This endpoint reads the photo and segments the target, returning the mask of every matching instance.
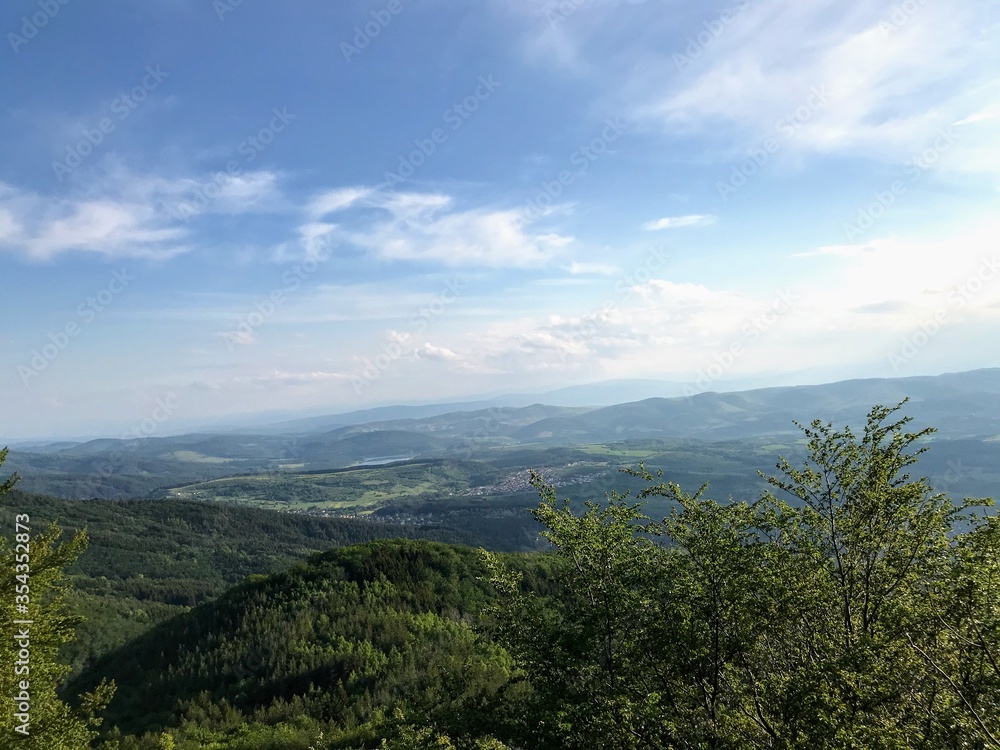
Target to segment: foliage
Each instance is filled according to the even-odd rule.
[[[71,585],[65,593],[66,604],[86,619],[77,629],[77,639],[62,646],[61,656],[77,673],[88,662],[150,629],[155,625],[198,604],[212,600],[250,575],[274,573],[311,554],[335,546],[346,546],[376,539],[407,536],[453,542],[478,542],[481,537],[432,525],[416,527],[389,523],[372,523],[351,519],[325,519],[200,503],[176,501],[67,501],[12,492],[9,506],[0,506],[0,525],[12,529],[15,513],[26,513],[37,522],[57,519],[67,531],[87,529],[89,550],[66,568]]]
[[[294,727],[302,743],[324,733],[323,747],[378,747],[379,741],[403,732],[406,726],[391,718],[395,709],[406,710],[409,724],[434,726],[436,732],[460,742],[484,729],[482,717],[492,715],[510,678],[511,662],[501,650],[478,635],[470,625],[492,592],[481,559],[473,549],[427,542],[393,540],[331,550],[277,575],[252,578],[218,599],[171,620],[93,664],[68,689],[85,691],[99,679],[114,678],[121,688],[107,710],[108,724],[120,727],[123,736],[106,735],[126,749],[127,734],[171,732],[178,748],[201,747],[209,738],[239,748],[248,732],[258,743]],[[298,747],[288,735],[277,747]],[[524,564],[528,558],[511,558],[512,564]],[[530,575],[542,579],[543,568]]]
[[[660,481],[641,467],[633,473],[650,482],[639,498],[670,497],[678,508],[661,522],[644,517],[641,506],[618,494],[576,516],[539,480],[543,501],[537,512],[560,559],[555,597],[524,594],[518,577],[492,561],[498,594],[496,639],[510,650],[532,690],[520,744],[540,748],[997,748],[1000,734],[1000,633],[997,616],[1000,541],[996,518],[978,518],[905,472],[925,449],[909,450],[932,431],[907,431],[908,418],[894,418],[901,406],[873,408],[861,437],[817,421],[803,429],[810,456],[801,469],[782,459],[769,483],[796,500],[788,504],[767,491],[758,502],[719,504]]]
[[[765,488],[756,501],[713,501],[705,484],[692,494],[639,464],[624,477],[632,489],[583,504],[561,501],[541,473],[532,476],[542,501],[534,511],[551,552],[504,554],[427,541],[375,540],[322,552],[283,572],[252,576],[224,593],[151,628],[89,665],[64,692],[86,692],[113,678],[121,688],[109,707],[99,746],[108,750],[213,750],[410,750],[417,747],[465,750],[813,749],[944,750],[1000,748],[1000,520],[979,508],[990,501],[954,501],[911,473],[934,431],[911,429],[899,406],[872,408],[860,436],[822,421],[800,426],[804,456],[779,460],[775,475],[759,475]],[[207,559],[194,552],[190,581],[206,575]],[[192,534],[198,545],[226,545],[228,536]],[[247,567],[233,564],[231,575],[246,575]]]
[[[102,680],[92,691],[80,696],[78,709],[73,709],[57,697],[56,690],[69,669],[56,659],[61,645],[71,640],[77,620],[68,614],[63,599],[63,571],[86,547],[86,536],[82,532],[60,544],[61,531],[54,524],[41,534],[35,531],[28,516],[20,515],[12,546],[5,535],[0,536],[0,591],[4,592],[0,606],[0,686],[0,740],[5,748],[13,746],[42,750],[78,750],[88,745],[100,723],[97,714],[114,694],[114,685]],[[15,475],[0,483],[0,496],[7,494],[17,480]],[[0,466],[6,456],[5,450],[0,452]]]

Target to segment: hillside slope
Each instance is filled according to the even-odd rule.
[[[510,665],[499,649],[480,639],[468,624],[490,598],[483,561],[474,549],[429,542],[392,540],[333,550],[315,556],[285,572],[243,583],[217,599],[163,624],[92,665],[66,692],[73,695],[104,678],[113,678],[120,688],[106,713],[105,725],[133,733],[180,726],[188,718],[222,736],[238,731],[255,736],[245,747],[259,747],[290,721],[300,728],[304,740],[320,731],[342,735],[346,747],[371,739],[404,699],[409,716],[433,716],[443,721],[476,721],[475,707],[490,704],[496,714]],[[537,569],[547,558],[535,555],[533,565]],[[237,728],[246,721],[257,726],[251,730]]]
[[[538,421],[517,431],[513,436],[522,441],[579,442],[646,437],[683,437],[716,440],[778,435],[793,435],[797,433],[792,421],[808,422],[818,414],[838,423],[861,424],[870,405],[875,403],[892,404],[911,397],[907,410],[920,424],[936,425],[943,437],[956,438],[1000,436],[1000,368],[929,377],[854,380],[822,385],[769,388],[730,393],[701,393],[688,398],[657,398],[596,409],[580,415],[555,417]]]
[[[70,569],[72,587],[66,594],[74,612],[84,617],[76,639],[64,653],[64,658],[76,669],[162,621],[221,594],[250,575],[275,573],[315,552],[384,538],[411,537],[490,546],[487,538],[434,525],[418,527],[343,519],[328,519],[212,504],[178,501],[69,501],[13,492],[0,507],[0,525],[12,529],[14,514],[27,513],[39,529],[56,520],[66,533],[87,528],[90,546]]]

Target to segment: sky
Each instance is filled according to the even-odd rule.
[[[245,3],[240,0],[37,0],[6,2],[0,13],[0,283],[0,436],[8,438],[129,433],[166,434],[194,421],[261,412],[338,411],[378,404],[457,399],[625,378],[665,379],[690,391],[721,390],[748,378],[780,384],[939,373],[1000,365],[1000,4],[980,1],[758,0],[528,0]]]

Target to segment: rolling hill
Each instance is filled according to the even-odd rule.
[[[397,418],[342,425],[336,416],[311,422],[316,431],[281,434],[220,433],[183,435],[139,440],[100,439],[78,444],[42,446],[10,453],[9,466],[25,476],[24,489],[69,498],[161,497],[168,488],[229,477],[285,471],[320,471],[409,459],[446,458],[492,461],[520,445],[526,449],[652,439],[785,441],[798,433],[792,421],[808,422],[820,415],[826,420],[859,426],[873,404],[892,404],[910,396],[906,411],[918,424],[938,427],[937,440],[966,439],[986,442],[1000,437],[1000,368],[929,377],[853,380],[821,385],[770,388],[728,393],[709,392],[681,398],[655,398],[596,408],[534,405],[440,412],[428,407],[372,410],[358,415]]]

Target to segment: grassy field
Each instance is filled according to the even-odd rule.
[[[611,458],[621,458],[638,461],[652,457],[662,452],[662,449],[647,447],[635,447],[627,444],[620,443],[616,444],[590,444],[578,446],[577,449],[589,454]]]
[[[326,471],[304,472],[284,471],[209,480],[169,490],[169,496],[176,499],[232,503],[253,507],[298,512],[361,515],[389,506],[427,501],[435,503],[458,498],[504,496],[532,491],[528,479],[528,467],[540,471],[546,480],[588,497],[602,497],[607,490],[636,486],[635,482],[621,475],[617,469],[645,462],[650,469],[666,468],[672,477],[687,485],[700,482],[700,472],[713,473],[723,491],[746,490],[745,478],[754,478],[761,453],[745,445],[686,447],[669,441],[636,441],[632,442],[588,444],[566,448],[535,450],[523,448],[515,453],[506,448],[493,452],[491,461],[416,460],[381,466],[362,466]]]
[[[197,483],[169,490],[170,497],[177,499],[236,503],[253,507],[293,511],[332,511],[362,515],[389,503],[421,496],[457,494],[467,489],[477,478],[474,469],[456,462],[427,461],[375,467],[362,467],[325,472],[265,474],[220,479]]]
[[[211,456],[188,450],[178,450],[169,454],[178,461],[182,461],[198,463],[220,464],[233,463],[234,459]]]
[[[641,440],[558,447],[508,447],[482,451],[475,460],[419,459],[385,465],[298,472],[284,470],[191,483],[169,491],[171,498],[220,502],[292,512],[328,515],[366,515],[376,510],[397,507],[402,513],[423,506],[433,507],[438,514],[450,513],[461,507],[474,513],[492,512],[506,506],[524,508],[525,499],[535,495],[529,481],[529,468],[540,472],[546,481],[558,486],[560,494],[582,500],[602,500],[608,491],[640,490],[644,483],[620,473],[621,467],[637,467],[641,461],[653,473],[662,468],[664,481],[675,482],[690,493],[709,481],[708,497],[723,501],[730,499],[755,501],[767,484],[757,473],[773,474],[779,454],[796,463],[803,449],[801,439],[781,442],[769,439],[707,443],[677,440]],[[967,444],[954,441],[936,445],[923,461],[933,479],[936,474],[941,488],[960,496],[982,496],[994,491],[996,475],[968,457],[996,443]],[[669,512],[669,505],[653,498],[650,512]]]

